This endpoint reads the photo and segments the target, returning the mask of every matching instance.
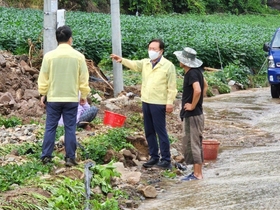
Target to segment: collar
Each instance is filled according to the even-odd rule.
[[[155,67],[157,63],[159,63],[162,57],[162,55],[154,62],[153,63],[151,59],[150,62],[151,63],[153,68]]]
[[[62,43],[58,45],[58,47],[63,48],[67,48],[68,47],[72,48],[72,46],[66,43]]]

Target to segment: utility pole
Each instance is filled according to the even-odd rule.
[[[119,0],[110,0],[111,8],[111,18],[112,38],[112,48],[113,54],[117,55],[122,56],[121,43],[121,38],[120,19],[120,9]],[[122,90],[123,92],[123,73],[122,64],[119,63],[113,62],[113,78],[114,94],[115,98]]]
[[[56,30],[57,22],[57,14],[58,4],[58,0],[44,0],[44,22],[43,26],[44,30],[43,37],[43,52],[44,54],[56,48],[57,46],[57,42],[55,34]]]

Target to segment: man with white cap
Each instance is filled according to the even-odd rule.
[[[202,164],[204,160],[203,155],[202,145],[204,124],[204,118],[202,105],[203,103],[203,96],[206,95],[206,91],[208,86],[206,81],[202,74],[203,70],[201,66],[202,66],[203,62],[196,58],[196,51],[191,48],[187,47],[180,51],[175,51],[174,53],[179,61],[181,66],[184,70],[184,78],[182,100],[182,108],[180,114],[180,116],[183,122],[183,151],[186,164],[193,164],[193,173],[186,176],[181,179],[182,181],[186,181],[203,179],[202,170]]]

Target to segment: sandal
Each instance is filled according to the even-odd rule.
[[[193,171],[192,173],[182,178],[181,181],[186,181],[199,180],[196,176],[195,178]]]

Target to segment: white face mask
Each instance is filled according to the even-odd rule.
[[[160,55],[160,51],[156,52],[158,51],[149,50],[151,51],[148,51],[149,57],[152,61],[153,60],[157,59]]]

